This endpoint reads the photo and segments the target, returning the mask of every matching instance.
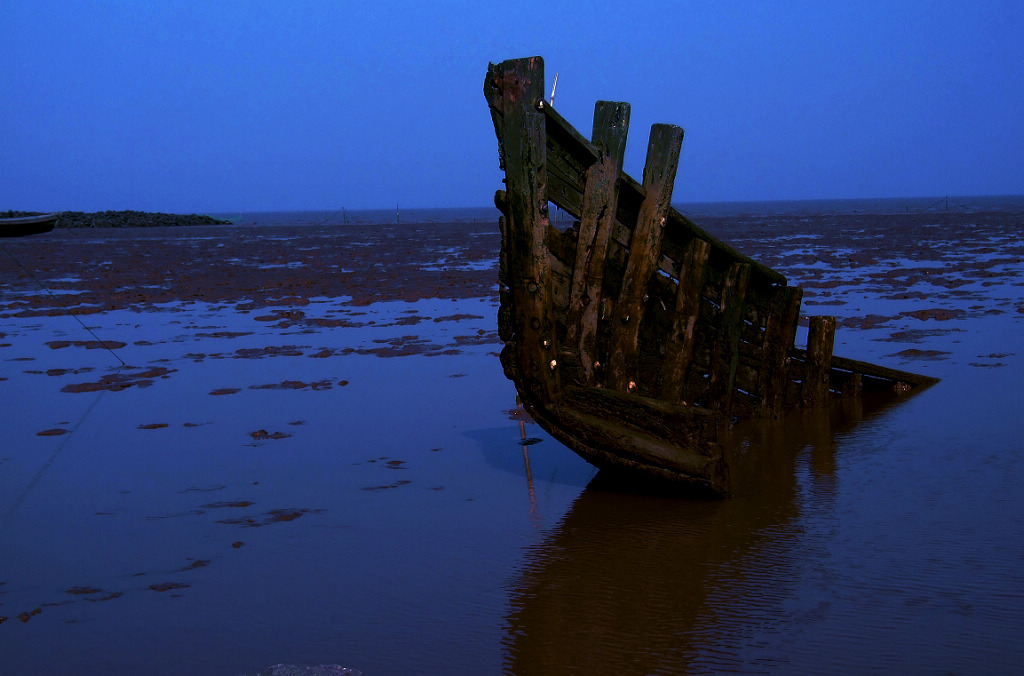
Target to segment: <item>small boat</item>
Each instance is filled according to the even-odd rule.
[[[666,484],[681,493],[730,494],[729,464],[721,433],[742,419],[778,419],[794,409],[823,407],[847,397],[899,396],[935,383],[936,379],[832,355],[836,318],[811,316],[806,349],[794,346],[803,292],[778,272],[743,255],[701,229],[669,205],[684,131],[675,125],[653,125],[641,183],[622,171],[630,108],[628,103],[600,101],[596,103],[592,139],[583,138],[546,100],[543,59],[535,57],[490,64],[483,85],[497,137],[505,188],[496,192],[502,235],[499,270],[501,359],[506,376],[515,383],[525,409],[544,430],[596,466]],[[549,202],[571,215],[576,223],[562,232],[549,223]]]
[[[49,213],[5,218],[0,218],[0,237],[19,237],[52,231],[59,217],[58,213]]]

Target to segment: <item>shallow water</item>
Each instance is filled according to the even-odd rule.
[[[0,259],[0,430],[0,659],[3,673],[244,674],[278,663],[341,663],[369,674],[448,673],[705,673],[710,671],[832,673],[873,671],[983,673],[1012,671],[1024,656],[1024,465],[1017,391],[1024,369],[1020,339],[1024,310],[1021,220],[945,223],[941,228],[879,220],[834,223],[802,217],[771,226],[712,220],[723,237],[806,287],[804,312],[839,316],[836,353],[941,377],[943,382],[904,401],[794,417],[781,425],[735,430],[737,497],[709,503],[634,494],[617,487],[517,413],[514,391],[497,362],[493,225],[420,231],[296,228],[158,230],[141,233],[63,233],[5,244]],[[56,303],[80,309],[90,332]],[[21,266],[60,294],[48,297]]]

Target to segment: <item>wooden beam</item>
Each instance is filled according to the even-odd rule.
[[[583,384],[595,385],[595,366],[597,362],[597,333],[605,260],[617,212],[618,192],[618,180],[622,167],[629,121],[630,108],[628,103],[598,101],[595,107],[593,143],[603,153],[587,172],[580,218],[580,223],[567,318],[567,347],[578,349],[583,375]]]
[[[830,373],[836,326],[836,318],[832,316],[811,316],[809,322],[806,370],[802,390],[802,402],[805,407],[820,407],[829,402]]]
[[[671,402],[680,402],[684,400],[686,377],[692,360],[695,343],[695,331],[698,319],[705,278],[706,265],[711,248],[709,243],[701,239],[693,238],[686,247],[680,264],[671,338],[666,348],[662,386],[662,398]]]
[[[881,366],[876,364],[860,361],[833,355],[831,359],[831,365],[833,369],[840,369],[858,373],[871,378],[889,380],[894,384],[902,382],[914,386],[929,386],[939,382],[938,378],[916,374]]]
[[[712,349],[707,407],[726,415],[730,415],[736,374],[739,357],[739,343],[742,329],[746,291],[750,274],[750,266],[744,263],[736,262],[730,266],[722,290],[720,317],[721,322],[718,328],[718,337]]]
[[[622,391],[631,391],[636,389],[638,339],[646,302],[648,284],[660,261],[663,231],[666,224],[683,138],[683,130],[676,125],[656,124],[652,127],[643,177],[644,197],[631,238],[629,254],[620,293],[613,310],[611,346],[606,383],[609,387]]]
[[[536,402],[549,402],[559,399],[561,388],[557,359],[550,265],[545,240],[548,230],[548,201],[546,193],[546,138],[545,115],[537,108],[544,96],[544,64],[540,57],[506,61],[489,70],[487,87],[494,93],[492,105],[501,111],[502,136],[506,175],[507,220],[505,224],[508,284],[513,298],[512,329],[521,381]]]
[[[761,399],[761,409],[757,415],[773,418],[780,417],[784,410],[789,368],[789,353],[793,346],[799,320],[799,315],[803,291],[798,287],[783,286],[778,287],[770,303],[765,329],[761,363],[758,375],[758,383]]]

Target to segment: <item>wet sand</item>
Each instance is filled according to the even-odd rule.
[[[1023,369],[1019,336],[1024,318],[1024,240],[1019,213],[994,212],[872,216],[700,219],[702,226],[806,288],[804,314],[835,314],[840,320],[836,353],[941,377],[941,384],[884,412],[840,411],[739,434],[735,446],[749,456],[745,493],[725,502],[692,502],[623,493],[521,416],[496,358],[496,224],[148,228],[144,230],[70,230],[4,244],[0,267],[0,387],[5,441],[0,459],[0,662],[17,671],[65,672],[84,665],[108,673],[253,673],[280,662],[345,664],[367,673],[530,673],[586,666],[592,671],[819,670],[839,673],[845,667],[998,671],[1024,657],[1014,637],[1023,624],[1019,546],[1024,503],[1014,398]]]

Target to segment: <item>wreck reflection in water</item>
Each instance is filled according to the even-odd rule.
[[[828,411],[798,413],[774,424],[754,424],[732,431],[730,442],[742,457],[734,460],[735,499],[696,501],[649,495],[630,490],[599,472],[547,538],[526,552],[526,560],[513,582],[504,648],[507,673],[669,673],[736,668],[744,663],[744,647],[760,633],[798,591],[798,561],[805,546],[799,522],[803,506],[809,501],[828,509],[834,494],[836,441],[844,432],[885,411],[891,401],[847,402]],[[761,661],[764,669],[780,665]]]

